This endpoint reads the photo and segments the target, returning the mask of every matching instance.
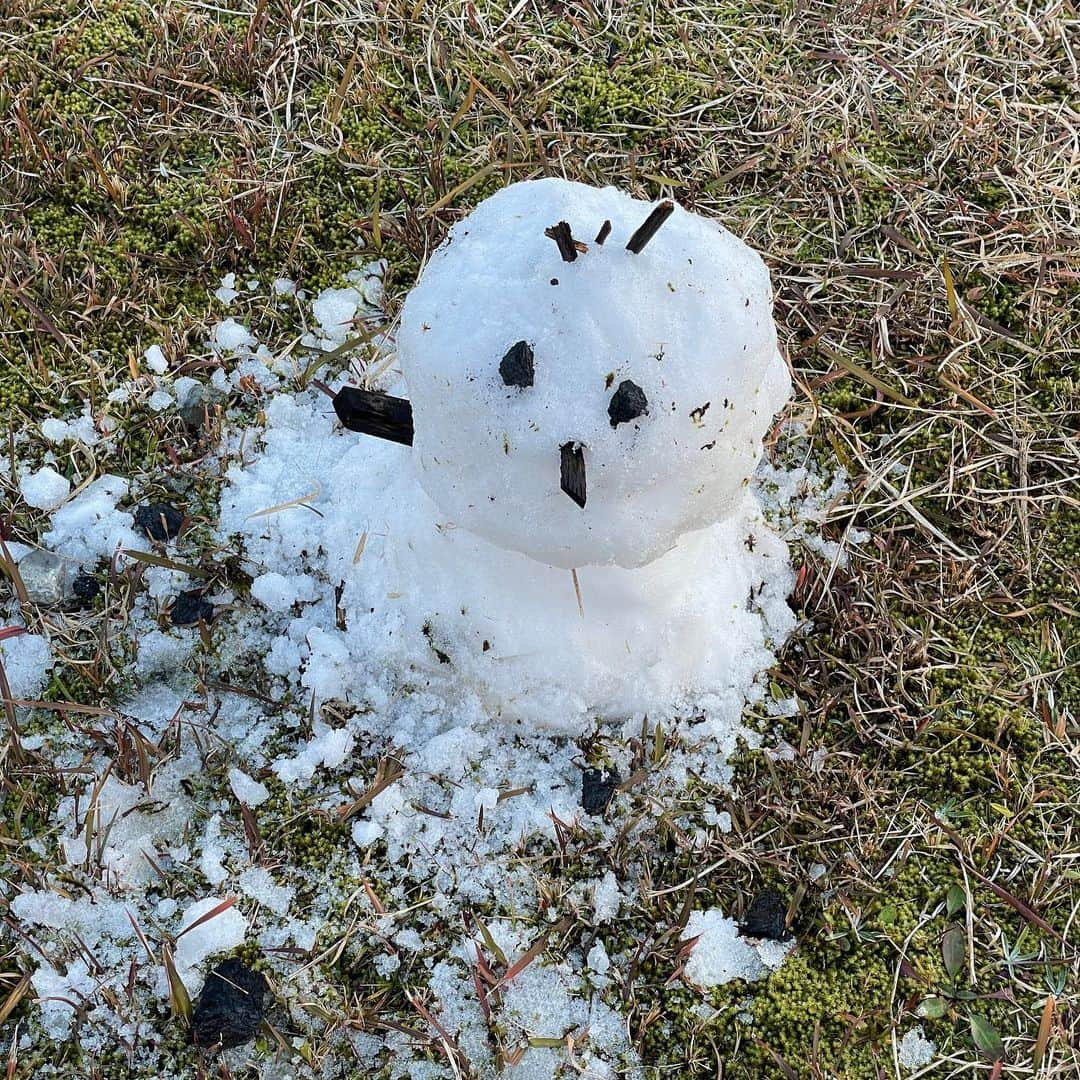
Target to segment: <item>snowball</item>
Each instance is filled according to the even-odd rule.
[[[232,789],[237,799],[242,803],[252,808],[259,806],[269,798],[269,792],[265,785],[255,780],[239,769],[234,767],[229,770],[228,778]]]
[[[49,466],[45,466],[35,472],[24,476],[20,481],[20,492],[25,502],[34,509],[53,510],[66,499],[70,491],[70,483],[65,477]]]
[[[758,941],[740,936],[738,926],[733,919],[725,917],[718,908],[692,911],[681,940],[697,938],[683,972],[688,981],[700,987],[710,987],[724,984],[736,979],[754,981],[778,967],[793,946],[793,942]]]
[[[164,375],[168,368],[168,364],[161,347],[155,344],[148,347],[144,353],[144,359],[149,369],[154,373],[158,375]]]
[[[915,1070],[930,1064],[937,1052],[937,1046],[925,1037],[922,1025],[916,1025],[904,1033],[897,1046],[897,1056],[900,1066],[907,1070]]]
[[[210,956],[235,949],[243,943],[246,933],[246,920],[234,904],[196,926],[202,917],[223,903],[223,898],[210,897],[191,904],[185,909],[177,937],[174,957],[177,970],[188,991],[194,993],[202,983],[202,974],[196,970]]]
[[[453,228],[403,305],[397,348],[414,415],[414,453],[421,483],[445,517],[497,544],[561,568],[610,563],[638,567],[670,550],[682,534],[718,521],[736,510],[761,454],[763,436],[790,393],[789,372],[777,348],[768,271],[759,256],[718,224],[678,208],[639,255],[624,248],[627,240],[649,215],[651,206],[611,188],[599,189],[554,178],[511,185],[488,199]],[[561,447],[582,447],[587,485],[586,506],[582,508],[560,489]],[[533,355],[532,385],[506,385],[500,369],[509,349],[526,342]],[[567,264],[544,229],[564,220],[589,249]],[[602,247],[591,240],[606,219],[612,222],[611,236]],[[616,424],[616,418],[643,406],[646,412]]]

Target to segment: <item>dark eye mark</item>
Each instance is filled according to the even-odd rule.
[[[608,406],[608,414],[613,428],[622,423],[631,421],[648,412],[648,402],[644,391],[636,384],[630,380],[622,380],[611,399]]]
[[[534,352],[527,341],[521,340],[512,345],[503,356],[499,366],[499,371],[505,385],[522,388],[531,387],[534,383]]]

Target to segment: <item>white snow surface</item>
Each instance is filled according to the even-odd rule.
[[[639,255],[624,246],[654,207],[618,191],[551,178],[513,184],[487,199],[451,229],[404,304],[396,346],[413,411],[416,472],[446,527],[463,527],[496,544],[564,569],[604,563],[636,568],[669,552],[684,534],[741,515],[746,489],[761,454],[762,438],[790,394],[789,371],[777,348],[769,274],[760,256],[716,223],[677,207]],[[583,447],[588,499],[582,509],[560,489],[560,448],[569,442]],[[535,382],[527,387],[505,385],[499,370],[504,353],[521,340],[533,349]],[[608,404],[626,379],[645,392],[648,413],[613,427]],[[589,248],[567,264],[544,229],[564,220]],[[613,228],[604,246],[590,242],[605,219]]]
[[[53,658],[48,641],[44,636],[28,633],[22,633],[0,639],[0,656],[13,698],[35,698],[43,688],[53,664]]]
[[[247,921],[234,904],[201,922],[199,921],[224,903],[224,898],[212,896],[187,905],[178,927],[174,959],[177,972],[190,994],[196,994],[201,987],[205,974],[202,968],[205,960],[215,954],[228,952],[243,944],[247,930]]]

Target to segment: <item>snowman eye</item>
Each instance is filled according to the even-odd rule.
[[[648,402],[644,391],[636,384],[630,380],[623,380],[617,388],[608,405],[608,413],[612,428],[635,419],[648,412]]]
[[[569,441],[560,447],[561,461],[561,473],[560,482],[561,490],[566,494],[583,510],[586,503],[586,474],[583,449],[580,443]]]
[[[521,340],[512,345],[503,356],[499,366],[499,373],[505,385],[522,388],[531,387],[534,383],[534,352],[527,341]]]

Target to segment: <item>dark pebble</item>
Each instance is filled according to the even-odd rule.
[[[605,771],[598,768],[587,768],[582,775],[582,785],[581,804],[586,813],[593,814],[599,814],[603,812],[609,803],[619,782],[619,776],[617,771]]]
[[[766,889],[757,895],[752,901],[743,921],[740,925],[740,932],[746,936],[777,941],[785,941],[790,939],[791,935],[787,930],[785,924],[787,905],[780,893],[773,889]]]
[[[153,540],[163,542],[174,538],[179,532],[184,520],[184,514],[170,503],[164,502],[156,502],[142,505],[135,510],[134,518],[136,527],[142,530]]]
[[[98,595],[100,588],[98,581],[93,577],[87,574],[79,574],[72,580],[71,589],[74,596],[81,601],[87,602],[91,601]]]
[[[179,593],[172,607],[171,618],[172,624],[176,626],[192,625],[202,621],[209,621],[213,618],[214,608],[212,604],[204,598],[201,592],[193,590]]]
[[[263,974],[252,970],[234,957],[219,963],[208,975],[193,1011],[190,1033],[191,1042],[198,1046],[228,1048],[237,1047],[251,1040],[258,1033],[263,1017],[265,996],[269,987]]]

